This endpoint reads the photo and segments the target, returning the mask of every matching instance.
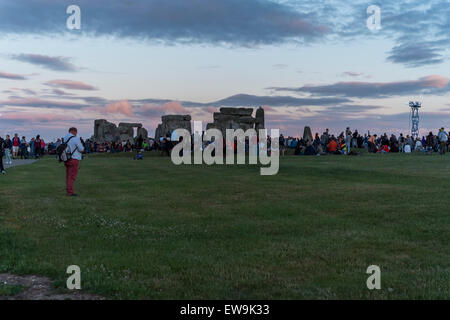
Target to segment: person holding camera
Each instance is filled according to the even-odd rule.
[[[84,151],[84,144],[81,138],[77,137],[77,128],[73,127],[69,129],[69,132],[64,139],[64,141],[67,145],[70,151],[71,155],[70,160],[64,162],[66,169],[66,190],[68,196],[78,196],[74,191],[74,184],[76,180],[78,173],[79,167],[79,163],[82,159],[82,154]]]

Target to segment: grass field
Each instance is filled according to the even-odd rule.
[[[365,155],[358,157],[288,157],[281,159],[280,172],[275,176],[260,176],[258,166],[174,166],[168,158],[147,155],[143,161],[133,161],[129,153],[113,156],[95,155],[82,162],[76,188],[81,198],[65,197],[64,167],[48,157],[32,165],[10,169],[6,176],[0,176],[0,272],[49,276],[60,289],[65,286],[67,266],[75,264],[81,267],[82,288],[89,292],[119,299],[342,299],[450,299],[450,156],[404,155]],[[381,266],[381,290],[369,291],[366,286],[368,265]]]

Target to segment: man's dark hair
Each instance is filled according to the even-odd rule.
[[[71,131],[76,132],[77,132],[77,128],[73,127],[72,126],[69,130],[69,132],[73,132]]]

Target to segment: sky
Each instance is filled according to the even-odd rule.
[[[280,129],[285,135],[302,136],[304,126],[311,126],[313,133],[328,129],[337,134],[349,127],[363,133],[410,133],[408,101],[421,101],[421,135],[442,127],[450,128],[450,1],[396,0],[372,1],[294,0],[0,0],[0,136],[17,133],[30,137],[39,134],[49,141],[64,136],[69,127],[76,126],[81,136],[87,138],[93,135],[94,119],[106,119],[117,124],[121,122],[138,122],[143,124],[152,136],[163,114],[191,114],[194,121],[213,122],[213,114],[221,107],[265,107],[267,129]],[[72,4],[80,9],[80,28],[67,28],[74,24],[74,11],[66,11]],[[380,14],[375,17],[369,6],[378,6]]]

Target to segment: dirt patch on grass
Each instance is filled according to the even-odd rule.
[[[0,300],[104,300],[105,298],[100,296],[91,294],[78,290],[62,292],[53,288],[52,282],[49,278],[36,276],[19,276],[11,274],[0,274]],[[6,293],[8,295],[1,295]]]

